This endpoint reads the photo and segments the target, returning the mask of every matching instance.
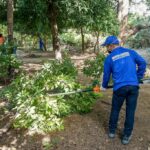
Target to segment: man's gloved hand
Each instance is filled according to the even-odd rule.
[[[138,80],[139,84],[143,84],[143,82],[141,78],[138,78]]]
[[[105,91],[107,89],[105,88],[101,85],[100,88],[101,91]]]

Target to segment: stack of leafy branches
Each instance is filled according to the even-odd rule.
[[[78,112],[79,113],[86,113],[90,111],[93,104],[96,100],[97,95],[96,95],[91,92],[71,94],[72,95],[65,95],[50,97],[48,93],[67,92],[72,91],[83,87],[78,83],[76,81],[77,71],[73,64],[69,58],[65,58],[62,62],[55,60],[44,64],[42,70],[33,75],[35,76],[22,75],[12,82],[12,84],[5,90],[4,94],[10,102],[11,106],[15,112],[14,127],[21,128],[28,128],[35,131],[42,131],[46,132],[54,130],[63,128],[63,117],[69,114]]]

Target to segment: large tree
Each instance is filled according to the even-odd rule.
[[[88,0],[75,0],[77,1],[71,0],[63,0],[59,2],[59,4],[61,7],[60,11],[63,12],[61,13],[66,15],[62,15],[62,17],[67,19],[66,24],[65,22],[65,26],[77,29],[79,32],[80,30],[82,42],[82,51],[83,53],[85,48],[84,45],[84,37],[86,36],[84,36],[86,28],[87,28],[89,23],[90,23],[91,19],[91,14],[92,10],[89,5],[90,0],[86,1]]]
[[[48,3],[48,7],[49,17],[48,15],[49,19],[51,28],[52,39],[53,49],[55,52],[56,59],[62,59],[61,51],[60,47],[60,43],[58,33],[58,25],[57,20],[58,12],[58,8],[54,0],[50,0]]]
[[[132,10],[129,15],[129,11],[128,11],[131,6],[132,8],[132,5],[136,5],[138,4],[145,3],[147,1],[147,5],[149,5],[150,4],[150,0],[139,0],[140,1],[132,0],[119,0],[118,3],[118,19],[120,23],[120,37],[122,41],[122,44],[124,44],[129,37],[134,35],[140,31],[144,29],[146,29],[150,27],[150,25],[145,23],[144,19],[148,18],[148,16],[146,17],[144,16],[138,17],[138,13],[136,14],[132,14]],[[144,11],[143,9],[142,11]]]
[[[92,15],[91,13],[92,20],[89,25],[90,31],[94,32],[97,38],[94,48],[94,52],[95,51],[97,46],[99,50],[99,37],[100,33],[103,34],[101,33],[105,34],[118,35],[118,28],[119,23],[118,23],[116,10],[114,9],[115,5],[115,3],[111,1],[107,0],[109,1],[101,0],[99,3],[99,0],[92,1],[92,0],[90,7],[92,10]]]
[[[99,37],[99,33],[110,33],[114,34],[115,30],[116,32],[117,21],[117,17],[115,12],[113,9],[114,5],[115,4],[108,0],[94,0],[96,1],[90,0],[75,0],[77,1],[69,0],[63,0],[62,3],[62,5],[66,5],[64,7],[65,14],[67,14],[68,22],[69,23],[71,27],[75,28],[81,31],[82,47],[82,52],[84,52],[84,35],[86,31],[95,32],[98,40]]]
[[[13,0],[7,0],[7,22],[8,36],[8,40],[10,43],[13,39]]]
[[[118,19],[120,23],[120,35],[119,35],[122,41],[123,44],[124,42],[124,37],[126,29],[128,23],[128,19],[129,7],[129,0],[118,0]]]

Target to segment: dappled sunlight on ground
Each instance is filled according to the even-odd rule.
[[[42,64],[41,64],[27,63],[23,65],[22,68],[22,69],[27,71],[28,72],[35,72],[40,70],[42,66]]]

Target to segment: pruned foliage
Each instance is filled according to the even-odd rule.
[[[21,128],[21,127],[25,128],[29,128],[36,131],[44,131],[46,132],[54,130],[63,128],[63,117],[69,114],[74,113],[86,113],[91,110],[92,106],[96,99],[96,95],[90,92],[84,93],[78,93],[67,95],[51,96],[48,94],[56,93],[67,92],[76,90],[82,87],[76,80],[76,69],[72,63],[70,59],[66,58],[61,62],[55,60],[44,64],[42,70],[34,75],[35,76],[22,75],[15,80],[11,85],[4,90],[4,94],[1,90],[1,95],[4,95],[10,102],[10,106],[15,112],[14,127]]]

